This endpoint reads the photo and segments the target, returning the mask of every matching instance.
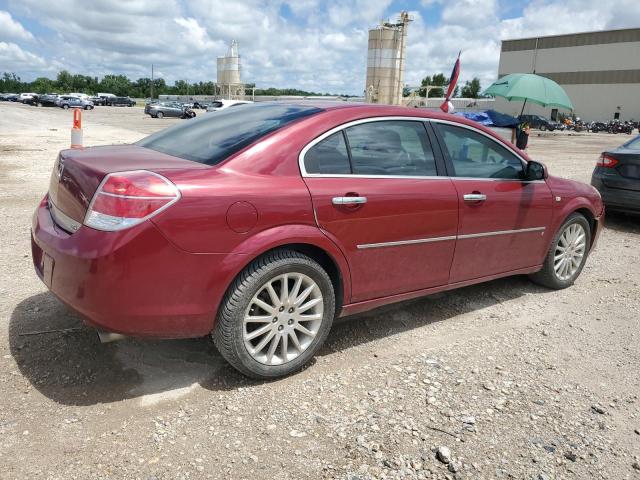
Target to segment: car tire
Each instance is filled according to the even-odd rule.
[[[164,116],[163,112],[157,112],[156,114],[156,118],[161,119],[164,117]]]
[[[64,104],[63,106],[62,104],[62,108],[66,110],[69,109],[69,105],[68,104]]]
[[[40,102],[39,102],[37,103],[36,104],[37,107],[41,107],[44,105]]]
[[[302,368],[314,355],[325,341],[335,316],[335,296],[332,282],[325,270],[314,260],[298,252],[279,248],[255,260],[239,274],[227,292],[220,306],[212,338],[221,355],[236,369],[246,376],[259,379],[270,379],[288,375]],[[298,308],[314,302],[314,305],[298,312]],[[283,294],[285,280],[289,295]],[[301,320],[310,315],[315,319]],[[300,291],[308,294],[303,299]]]
[[[591,244],[591,231],[589,223],[581,213],[572,213],[563,223],[556,233],[546,256],[541,270],[529,276],[532,281],[551,289],[563,289],[572,285],[580,274],[586,262]],[[572,232],[577,232],[575,238]],[[567,271],[563,269],[567,264]]]
[[[547,126],[545,124],[541,124],[539,128],[540,128],[541,131],[545,131],[547,130]]]
[[[84,107],[85,110],[89,110],[91,107],[87,105],[87,106]]]

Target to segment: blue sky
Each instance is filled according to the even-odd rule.
[[[0,0],[0,71],[14,71],[24,79],[31,80],[39,76],[54,77],[61,69],[99,77],[109,73],[123,73],[134,79],[150,75],[150,64],[154,63],[157,73],[171,83],[176,80],[199,81],[215,80],[216,56],[224,54],[231,39],[239,41],[244,81],[255,83],[260,87],[292,87],[323,92],[361,94],[364,88],[366,65],[367,30],[382,19],[395,19],[401,10],[408,10],[413,18],[409,28],[405,79],[408,84],[417,85],[424,76],[443,71],[448,76],[458,51],[462,50],[461,82],[478,76],[486,87],[496,77],[501,39],[640,26],[640,3],[636,0],[617,0],[611,3],[597,0],[538,0],[526,1],[486,0],[239,0],[233,1],[181,0]]]

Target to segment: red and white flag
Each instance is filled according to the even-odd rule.
[[[460,56],[461,52],[459,52],[458,56],[453,69],[449,80],[447,92],[445,97],[445,101],[441,104],[440,108],[443,112],[447,113],[453,110],[453,104],[449,101],[455,89],[458,79],[460,71]]]

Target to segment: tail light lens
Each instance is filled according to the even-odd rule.
[[[612,157],[607,155],[606,153],[602,153],[601,157],[600,158],[597,163],[597,166],[602,167],[608,168],[612,168],[616,166],[619,162],[618,160]]]
[[[131,171],[108,174],[103,180],[90,203],[84,221],[85,225],[95,229],[106,231],[114,231],[126,229],[136,225],[159,213],[177,201],[180,197],[180,192],[176,186],[163,176],[149,171]]]

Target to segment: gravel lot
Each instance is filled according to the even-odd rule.
[[[32,270],[29,237],[31,213],[45,192],[57,151],[69,145],[72,112],[4,103],[0,105],[0,250],[2,260],[0,291],[0,479],[78,479],[323,478],[460,478],[469,479],[640,478],[640,219],[610,214],[598,246],[575,286],[563,291],[548,291],[520,277],[499,280],[379,310],[337,323],[313,366],[296,375],[267,384],[246,380],[225,364],[208,339],[173,341],[124,341],[104,345],[48,292]],[[546,162],[553,174],[588,182],[599,151],[626,141],[627,136],[600,134],[580,135],[552,134],[530,139],[532,157]],[[85,145],[130,142],[179,120],[152,120],[138,109],[100,107],[84,114]]]

